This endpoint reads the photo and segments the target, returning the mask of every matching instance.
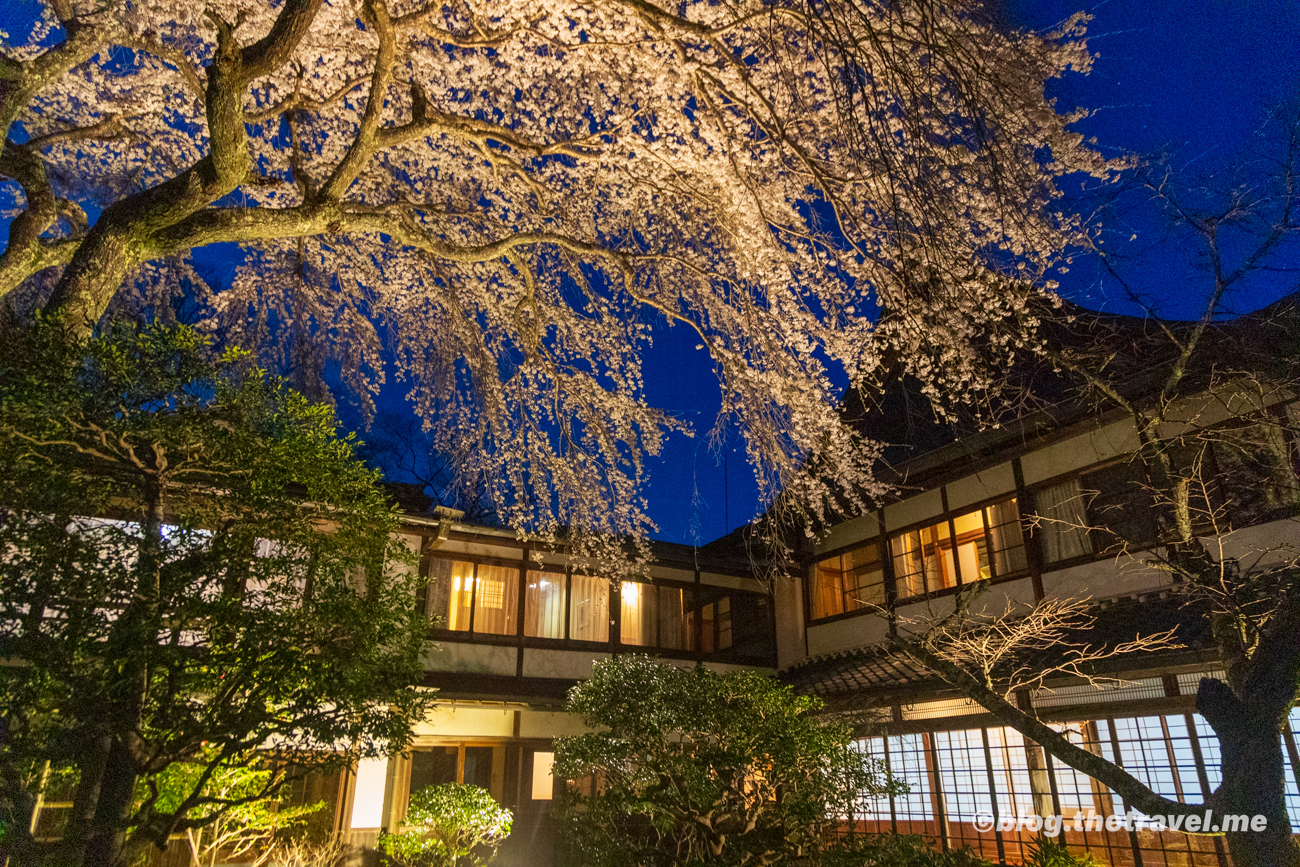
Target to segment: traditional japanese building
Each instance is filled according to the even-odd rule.
[[[724,670],[738,665],[776,673],[799,691],[820,695],[833,712],[871,712],[862,729],[862,746],[909,786],[908,794],[861,803],[854,829],[925,834],[943,848],[970,846],[992,862],[1021,863],[1034,834],[997,828],[1002,816],[1083,815],[1083,827],[1067,826],[1062,840],[1108,864],[1222,865],[1228,860],[1220,838],[1150,830],[1107,829],[1105,818],[1128,812],[1121,798],[1047,754],[921,667],[887,648],[891,629],[947,611],[955,596],[978,585],[984,605],[1029,604],[1050,597],[1088,598],[1097,616],[1089,641],[1104,642],[1177,627],[1181,647],[1114,660],[1105,671],[1117,681],[1105,688],[1062,677],[1018,694],[1017,701],[1088,750],[1116,763],[1162,795],[1197,803],[1218,784],[1218,740],[1194,707],[1199,679],[1223,674],[1202,622],[1183,611],[1169,573],[1149,564],[1160,543],[1133,420],[1121,412],[1100,410],[1049,376],[1032,384],[1040,406],[996,428],[938,422],[927,404],[902,388],[884,393],[870,412],[850,401],[844,411],[861,417],[865,433],[892,444],[887,456],[898,495],[833,526],[804,555],[801,580],[769,588],[758,580],[742,530],[699,549],[656,542],[648,581],[617,581],[573,567],[563,552],[535,549],[511,533],[465,524],[453,513],[411,515],[405,529],[428,584],[418,603],[432,618],[425,684],[438,689],[438,711],[420,726],[412,751],[391,761],[365,762],[339,784],[337,826],[362,847],[400,823],[411,791],[444,780],[476,783],[517,812],[517,823],[500,863],[543,865],[553,848],[545,816],[558,784],[550,774],[554,737],[578,731],[563,710],[565,691],[611,653],[640,652]],[[1300,453],[1291,435],[1300,420],[1300,405],[1287,390],[1260,391],[1213,380],[1203,368],[1205,389],[1170,408],[1168,435],[1194,437],[1210,478],[1202,507],[1220,522],[1197,531],[1223,544],[1222,556],[1257,564],[1300,555]],[[1299,713],[1284,733],[1288,810],[1300,831]],[[1275,335],[1250,322],[1216,335],[1218,352],[1241,341],[1268,352]],[[1123,387],[1137,401],[1158,382],[1164,358],[1155,357]],[[1115,319],[1098,327],[1131,340],[1135,321]]]
[[[425,685],[437,689],[438,709],[418,728],[412,750],[396,759],[365,761],[339,785],[337,825],[358,847],[369,848],[382,830],[400,826],[410,793],[430,784],[466,782],[487,788],[499,802],[515,811],[515,827],[496,863],[540,866],[551,863],[553,840],[545,818],[557,784],[551,774],[554,737],[584,730],[563,710],[567,690],[590,673],[593,663],[617,653],[638,652],[689,666],[699,662],[720,671],[743,667],[776,674],[774,617],[769,598],[744,559],[711,557],[708,551],[655,542],[647,580],[617,581],[575,568],[564,552],[537,548],[519,541],[514,533],[461,523],[454,513],[428,516],[409,515],[404,528],[409,545],[420,552],[420,574],[428,579],[417,604],[430,616],[432,646],[426,659]]]

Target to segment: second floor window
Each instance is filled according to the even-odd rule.
[[[525,636],[561,639],[565,638],[565,589],[567,579],[565,573],[534,570],[528,570],[526,583],[524,632]]]
[[[1009,498],[978,510],[895,535],[890,540],[897,598],[909,598],[955,586],[959,583],[967,583],[1014,574],[1028,568],[1016,497]]]
[[[692,591],[688,589],[635,582],[624,582],[621,587],[620,643],[628,645],[685,650],[694,650],[694,631],[692,617]]]
[[[816,619],[856,610],[873,605],[883,605],[885,600],[883,566],[877,543],[873,542],[819,561],[815,566],[810,603],[812,619]]]
[[[609,607],[610,583],[608,579],[574,574],[571,579],[569,639],[576,640],[607,642],[610,637],[610,612]]]
[[[1035,505],[1038,517],[1037,532],[1042,544],[1044,562],[1052,563],[1092,554],[1094,550],[1086,514],[1086,499],[1079,479],[1069,479],[1035,491]]]
[[[438,619],[438,627],[454,631],[501,635],[515,635],[518,606],[518,568],[461,561],[435,559],[430,562],[429,587],[430,613]]]

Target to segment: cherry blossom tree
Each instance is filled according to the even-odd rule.
[[[723,399],[717,427],[739,425],[764,496],[783,488],[812,512],[873,492],[872,457],[834,412],[842,385],[870,375],[885,358],[901,358],[932,394],[959,399],[1036,324],[1031,301],[1082,228],[1058,207],[1058,181],[1069,174],[1103,178],[1112,171],[1043,92],[1051,78],[1090,66],[1080,15],[1046,36],[1007,30],[980,0],[740,0],[670,3],[659,0],[316,0],[176,2],[47,0],[42,21],[0,55],[1,168],[13,215],[0,265],[0,291],[17,310],[46,309],[82,334],[115,313],[165,315],[177,292],[206,310],[206,324],[226,342],[255,348],[263,363],[317,381],[332,364],[364,407],[394,370],[441,451],[481,484],[503,521],[537,533],[570,526],[636,536],[650,528],[639,492],[645,460],[681,422],[644,400],[640,356],[660,326],[690,328],[711,357]],[[244,258],[230,286],[210,292],[192,265],[192,251],[217,244],[239,244]],[[832,470],[814,477],[799,470],[809,458]]]

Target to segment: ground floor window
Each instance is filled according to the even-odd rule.
[[[1069,819],[1077,813],[1103,818],[1128,812],[1124,800],[1085,775],[1053,760],[1045,751],[1009,727],[974,727],[963,729],[908,733],[862,739],[860,747],[908,785],[909,792],[889,798],[864,799],[858,805],[852,826],[858,830],[922,834],[944,848],[970,847],[989,861],[1022,864],[1036,835],[1031,833],[977,830],[977,819],[991,815],[1061,815]],[[1170,714],[1085,720],[1056,726],[1074,743],[1118,764],[1156,792],[1171,798],[1198,802],[1219,784],[1219,744],[1210,727],[1198,713]],[[1181,864],[1190,867],[1223,867],[1228,864],[1221,838],[1148,830],[1110,830],[1095,826],[1077,830],[1067,827],[1059,839],[1075,851],[1111,865]],[[1300,834],[1300,786],[1290,760],[1300,728],[1300,709],[1294,709],[1283,739],[1286,768],[1286,802],[1294,833]]]
[[[407,789],[408,795],[430,786],[446,783],[461,783],[474,785],[489,790],[498,800],[502,797],[501,785],[504,775],[506,749],[504,745],[461,745],[454,745],[417,748],[411,752]]]

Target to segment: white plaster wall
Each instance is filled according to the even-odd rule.
[[[521,717],[520,736],[524,738],[549,738],[587,733],[593,730],[583,724],[578,715],[560,711],[555,712],[537,711],[524,711]]]
[[[778,582],[774,590],[774,601],[778,668],[783,669],[794,665],[805,657],[803,629],[804,619],[804,599],[800,582],[796,580],[783,580]]]
[[[947,490],[950,509],[959,509],[967,505],[1001,495],[1015,492],[1014,472],[1009,462],[981,472],[948,485]]]
[[[900,620],[913,620],[923,622],[948,615],[954,610],[955,597],[950,595],[931,600],[927,600],[897,607],[896,613]]]
[[[649,572],[652,578],[661,578],[681,582],[685,582],[690,583],[694,582],[695,574],[693,570],[680,569],[651,564],[649,568]]]
[[[592,665],[595,661],[609,658],[610,654],[591,651],[577,651],[524,648],[523,676],[528,677],[575,679],[590,677]]]
[[[886,529],[890,532],[905,526],[925,520],[942,514],[942,497],[939,489],[934,489],[900,502],[885,507],[885,519]]]
[[[990,586],[977,596],[971,604],[972,613],[1002,614],[1010,606],[1014,608],[1034,603],[1032,580],[1028,577],[1013,581],[1009,581]]]
[[[422,537],[404,533],[394,534],[417,558],[416,560],[409,564],[391,563],[391,567],[396,573],[404,575],[414,575],[418,570],[418,555],[420,554],[423,541]]]
[[[871,614],[867,614],[812,626],[808,630],[808,655],[813,656],[876,644],[883,640],[888,634],[888,623],[881,617]]]
[[[1206,540],[1208,548],[1215,557],[1237,558],[1246,566],[1256,565],[1265,566],[1300,559],[1300,519],[1287,519],[1245,528],[1214,539]]]
[[[514,708],[506,706],[492,707],[448,703],[437,705],[415,728],[416,737],[464,737],[509,738],[513,736],[514,724]]]
[[[760,590],[754,579],[708,572],[701,572],[700,577],[702,584],[741,590],[754,591]]]
[[[1031,485],[1039,481],[1076,470],[1115,456],[1135,451],[1139,445],[1136,432],[1128,421],[1120,421],[1104,428],[1081,435],[1030,453],[1022,457],[1022,468],[1026,483]]]
[[[1274,390],[1262,395],[1255,386],[1241,382],[1226,384],[1210,393],[1179,401],[1172,406],[1166,414],[1167,423],[1160,428],[1161,436],[1176,436],[1190,427],[1209,427],[1231,419],[1255,413],[1269,405],[1289,399],[1289,395],[1281,390]]]
[[[430,671],[447,671],[515,675],[517,656],[515,647],[444,642],[425,651],[424,668]]]
[[[538,552],[534,551],[529,553],[528,558],[529,565],[538,563],[537,559],[540,555],[541,562],[545,564],[563,567],[567,566],[568,562],[568,558],[564,554],[544,551]]]
[[[519,561],[523,556],[523,549],[516,547],[465,542],[457,540],[448,540],[437,549],[438,553],[445,555],[450,554],[463,554],[471,556],[494,558]]]
[[[873,538],[879,535],[879,522],[876,514],[868,513],[854,518],[836,525],[823,537],[817,542],[815,550],[818,554],[851,545],[855,543]]]
[[[1169,584],[1168,574],[1151,568],[1143,564],[1140,557],[1109,558],[1043,574],[1044,595],[1059,597],[1082,597],[1105,598],[1130,595],[1153,591]]]

